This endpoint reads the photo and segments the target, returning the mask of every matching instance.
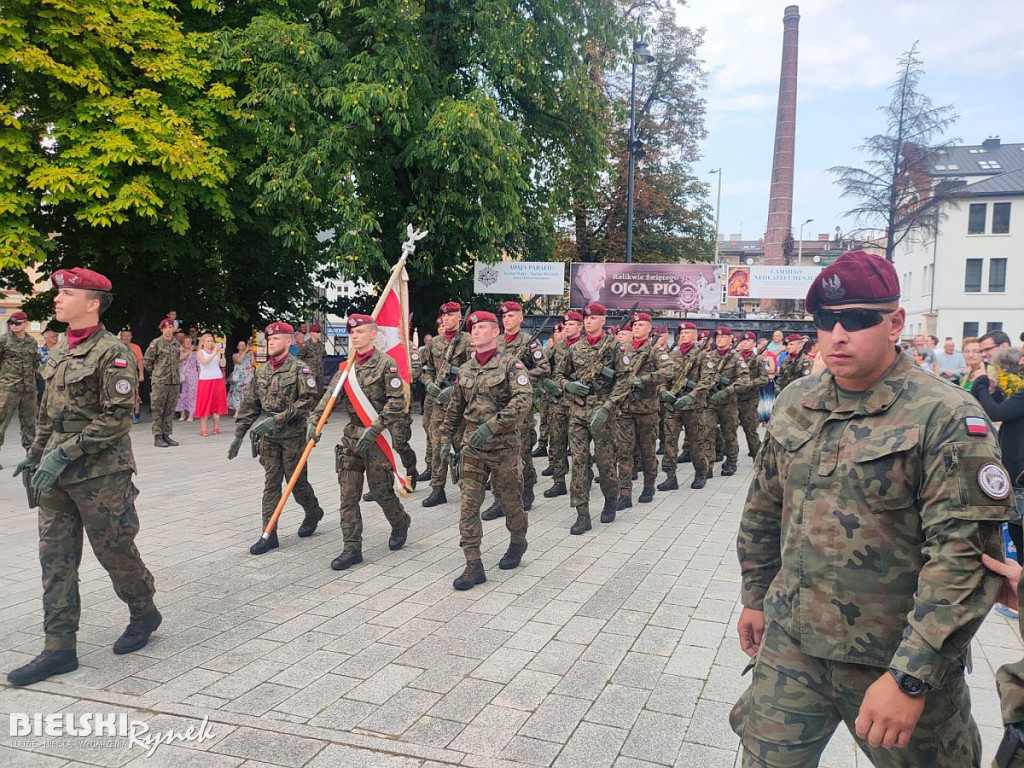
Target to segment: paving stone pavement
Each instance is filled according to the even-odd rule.
[[[704,491],[684,489],[658,495],[583,536],[571,537],[568,498],[538,499],[530,516],[529,550],[521,568],[507,573],[495,567],[508,542],[502,522],[486,523],[483,553],[489,582],[459,594],[450,585],[465,563],[457,542],[458,490],[448,489],[449,504],[423,510],[424,489],[405,503],[413,519],[407,547],[392,554],[386,544],[389,528],[377,505],[363,502],[365,564],[339,574],[328,566],[342,548],[331,444],[341,432],[336,418],[310,461],[310,479],[328,514],[312,539],[296,538],[302,509],[290,502],[282,518],[281,549],[258,558],[246,552],[258,535],[262,472],[248,454],[225,460],[234,422],[225,418],[222,435],[200,438],[198,424],[176,424],[177,449],[155,449],[146,422],[132,429],[139,468],[140,551],[155,577],[164,624],[143,651],[115,657],[109,647],[127,623],[127,612],[88,547],[81,568],[82,613],[78,671],[23,690],[0,685],[0,709],[8,713],[119,712],[158,731],[187,728],[208,716],[214,738],[198,743],[160,745],[150,757],[139,748],[62,740],[16,740],[0,725],[0,766],[328,766],[393,768],[553,766],[557,768],[726,767],[737,765],[737,743],[726,716],[746,683],[733,628],[740,608],[734,538],[753,463],[745,458],[736,477],[712,479]],[[26,509],[23,488],[9,473],[21,457],[14,439],[1,450],[0,517],[5,535],[0,570],[0,671],[29,661],[42,647],[36,514]],[[971,688],[988,764],[1002,733],[993,670],[1023,654],[1014,624],[992,613],[975,642]],[[831,768],[868,766],[845,731],[836,735],[821,765]],[[413,445],[422,456],[422,431],[416,426]]]

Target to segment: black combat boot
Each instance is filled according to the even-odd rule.
[[[692,462],[692,458],[690,450],[684,448],[678,455],[677,460],[677,464],[688,463]]]
[[[166,448],[170,446],[162,435],[154,436],[154,446],[160,448]]]
[[[165,434],[163,438],[167,445],[173,447],[180,445],[178,441],[173,440],[170,436]]]
[[[620,495],[614,505],[614,509],[618,511],[624,510],[633,506],[631,494],[626,495]],[[604,518],[604,512],[602,512],[602,522],[611,522],[611,520],[605,521]],[[611,519],[614,520],[614,514]]]
[[[589,510],[589,505],[584,505],[577,507],[577,519],[570,529],[571,535],[581,535],[592,528]]]
[[[712,479],[714,476],[713,467],[709,466],[707,470],[704,475],[705,479]]]
[[[250,554],[255,555],[260,555],[279,547],[278,537],[275,529],[266,539],[261,535],[260,539],[250,547]]]
[[[659,444],[656,451],[656,455],[663,455],[664,453],[664,444],[660,443]]]
[[[661,483],[657,485],[657,490],[664,491],[675,490],[679,488],[676,476],[669,476]]]
[[[453,586],[456,590],[463,591],[471,589],[473,586],[485,583],[487,579],[480,559],[467,561],[466,567],[463,573],[453,581]]]
[[[735,462],[731,461],[726,461],[723,465],[721,469],[721,476],[731,476],[736,474],[737,470],[737,466]]]
[[[707,476],[701,473],[697,473],[694,478],[690,485],[691,489],[697,490],[702,489],[706,486]]]
[[[443,488],[433,488],[430,494],[422,503],[422,507],[431,507],[446,503],[447,503],[447,499],[445,489]]]
[[[524,541],[520,543],[510,543],[508,549],[499,562],[499,568],[503,570],[509,570],[519,567],[523,554],[527,551],[528,543]]]
[[[716,456],[714,460],[715,463],[719,463],[723,461],[725,457],[723,453],[719,452]]]
[[[148,643],[150,636],[162,623],[162,614],[154,607],[147,612],[131,618],[129,624],[113,646],[113,653],[120,655],[136,651],[142,648]]]
[[[610,523],[615,520],[618,501],[615,497],[605,498],[604,506],[600,518],[602,523]],[[632,503],[630,498],[630,505]]]
[[[416,479],[421,482],[427,482],[431,479],[432,471],[429,465]]]
[[[639,474],[638,470],[634,468],[632,472],[632,476],[631,477],[632,481],[636,481],[638,479],[639,475]]]
[[[411,517],[406,513],[404,524],[398,527],[393,527],[388,543],[389,549],[393,551],[399,550],[405,545],[409,528],[411,524]]]
[[[553,467],[549,466],[541,472],[541,475],[545,477],[549,477],[553,476]]]
[[[500,504],[496,499],[481,515],[481,519],[485,521],[494,520],[505,516]]]
[[[552,487],[544,491],[543,495],[547,498],[553,498],[565,495],[567,495],[568,491],[564,481],[562,481],[553,483]]]
[[[484,487],[485,491],[491,491],[492,489],[492,485],[490,480],[487,480]]]
[[[54,651],[44,651],[27,664],[8,673],[6,679],[12,686],[26,686],[49,678],[56,675],[63,674],[76,670],[79,666],[76,650],[56,650]]]
[[[544,445],[539,445],[532,451],[531,456],[535,458],[544,457],[548,455],[547,447]]]
[[[324,513],[323,509],[319,509],[312,513],[307,512],[304,517],[303,521],[298,530],[298,536],[302,538],[309,537],[316,531],[319,521],[323,519]]]
[[[337,571],[341,571],[363,562],[362,551],[356,548],[351,550],[346,550],[331,562],[331,568]]]
[[[362,500],[365,502],[370,502],[375,501],[371,492],[368,492],[363,495]]]
[[[655,490],[653,482],[649,484],[646,481],[642,492],[638,499],[639,503],[649,503],[653,501]]]
[[[531,508],[535,499],[534,486],[530,485],[531,486],[525,486],[522,496],[522,502],[524,511],[530,511]]]

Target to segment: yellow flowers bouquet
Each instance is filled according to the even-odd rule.
[[[1004,395],[1008,397],[1020,391],[1024,390],[1024,374],[1018,373],[1013,373],[1003,370],[999,370],[997,378],[998,386]]]

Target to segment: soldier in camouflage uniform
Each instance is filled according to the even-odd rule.
[[[309,333],[298,351],[297,357],[307,365],[313,373],[317,383],[317,400],[322,397],[324,390],[323,380],[324,376],[324,365],[326,356],[326,349],[322,337],[322,327],[315,323],[310,326]]]
[[[506,526],[510,534],[510,544],[498,567],[504,570],[518,567],[527,548],[527,515],[522,506],[521,448],[522,422],[532,407],[533,390],[527,370],[515,355],[498,352],[498,320],[491,312],[473,312],[468,319],[473,353],[469,360],[461,366],[450,405],[447,409],[440,436],[439,456],[446,459],[461,425],[466,435],[461,461],[460,543],[466,558],[466,570],[452,582],[455,589],[466,590],[487,580],[481,560],[482,525],[480,519],[480,509],[484,496],[484,487],[489,474],[493,479],[492,486],[506,518]]]
[[[392,551],[400,549],[405,544],[411,519],[402,506],[394,491],[393,468],[376,440],[384,430],[399,422],[406,411],[406,395],[398,367],[394,360],[373,346],[378,328],[372,316],[363,314],[351,314],[347,323],[354,356],[348,375],[355,377],[378,417],[366,428],[344,388],[339,395],[337,405],[349,414],[349,422],[345,425],[343,438],[336,448],[336,464],[341,496],[341,523],[344,541],[344,551],[330,563],[333,570],[344,570],[362,562],[362,522],[359,503],[365,473],[373,499],[381,506],[392,529],[388,544]],[[331,382],[327,392],[309,416],[306,429],[306,439],[317,439],[316,426],[343,374],[340,369]]]
[[[707,353],[705,366],[712,369],[715,381],[708,401],[717,419],[723,441],[725,458],[721,471],[723,476],[733,475],[737,470],[739,446],[737,436],[739,425],[739,416],[736,392],[749,385],[750,378],[747,366],[739,352],[732,348],[732,330],[725,326],[719,326],[717,330],[715,351]]]
[[[448,502],[445,489],[448,466],[447,461],[438,461],[438,452],[440,445],[438,438],[444,418],[444,412],[454,392],[453,386],[459,367],[470,358],[470,335],[460,330],[462,319],[461,305],[457,302],[447,302],[441,306],[442,326],[437,336],[432,340],[423,364],[422,376],[427,392],[427,400],[432,402],[431,416],[427,428],[432,447],[431,462],[432,473],[430,481],[431,493],[421,504],[425,507],[431,507]],[[452,437],[454,449],[458,452],[462,437],[461,432]]]
[[[748,368],[749,380],[747,384],[740,385],[736,388],[739,416],[739,423],[745,434],[748,446],[748,456],[755,457],[760,447],[758,407],[761,387],[768,383],[770,364],[763,354],[755,354],[754,347],[756,340],[756,333],[747,330],[740,341],[737,351]]]
[[[76,640],[81,611],[78,573],[82,556],[84,531],[100,564],[108,573],[117,596],[130,607],[130,623],[113,647],[114,654],[130,653],[144,647],[163,619],[154,604],[154,581],[134,543],[140,525],[134,502],[138,492],[131,479],[136,468],[129,435],[138,379],[133,352],[102,326],[99,317],[112,301],[110,280],[94,271],[78,268],[57,271],[51,278],[57,292],[54,302],[56,320],[69,324],[66,336],[51,352],[42,375],[46,384],[34,441],[15,473],[34,472],[32,485],[38,494],[39,554],[42,569],[45,651],[29,663],[6,676],[11,685],[26,685],[77,669]]]
[[[259,459],[265,471],[265,481],[262,503],[262,523],[264,531],[282,497],[282,482],[288,482],[295,470],[306,444],[304,436],[307,416],[316,404],[316,379],[311,369],[288,352],[295,331],[290,324],[275,321],[265,328],[268,351],[268,361],[259,367],[237,413],[235,435],[228,454],[229,459],[236,458],[244,436],[250,428],[259,440]],[[298,537],[309,537],[314,533],[324,513],[307,478],[305,465],[293,489],[293,497],[304,508],[305,516],[298,530]],[[279,547],[276,527],[271,534],[250,547],[250,553],[257,556]]]
[[[144,368],[150,379],[150,406],[155,447],[170,447],[180,445],[169,436],[173,433],[174,409],[180,393],[181,383],[179,364],[181,347],[178,341],[174,338],[175,328],[173,319],[165,318],[159,324],[160,336],[150,342],[144,356]]]
[[[731,724],[743,744],[743,766],[816,766],[834,730],[844,721],[873,765],[948,768],[980,765],[981,743],[963,673],[972,639],[993,604],[1000,585],[982,566],[982,553],[997,557],[1002,553],[1001,523],[1013,517],[1011,484],[985,414],[971,396],[914,367],[896,347],[906,316],[898,307],[899,282],[893,266],[882,257],[858,251],[844,255],[817,276],[806,297],[829,369],[792,383],[778,398],[743,511],[737,543],[744,609],[737,625],[742,650],[754,658],[751,682],[731,712]]]
[[[25,450],[32,444],[35,433],[37,402],[36,375],[39,367],[40,353],[33,338],[27,334],[27,313],[17,310],[7,322],[8,333],[0,337],[0,448],[3,444],[5,433],[16,412],[19,418],[22,446]]]
[[[607,312],[603,304],[591,303],[583,311],[585,336],[571,346],[557,360],[552,382],[563,391],[570,404],[569,425],[569,439],[572,458],[571,503],[577,510],[577,519],[569,531],[575,536],[590,530],[589,495],[590,444],[592,440],[604,503],[600,521],[610,524],[615,518],[619,488],[615,455],[616,436],[612,419],[629,392],[623,355],[614,336],[603,333]]]
[[[814,360],[801,353],[805,343],[803,337],[798,334],[791,334],[786,337],[787,347],[787,357],[779,368],[776,377],[776,390],[777,394],[794,381],[798,379],[811,374]]]
[[[531,455],[535,457],[544,457],[548,456],[549,429],[548,412],[550,401],[541,381],[541,386],[535,387],[535,401],[538,405],[539,423],[537,446]],[[549,341],[543,351],[550,372],[551,371],[554,345],[562,338],[564,325],[560,322],[555,324]],[[552,471],[546,470],[541,474],[551,477]]]
[[[569,400],[552,377],[542,382],[549,405],[548,419],[549,423],[549,461],[553,485],[542,494],[547,498],[553,498],[568,494],[566,483],[566,476],[569,471],[569,439],[568,435],[569,415]],[[583,317],[581,313],[571,310],[563,315],[563,323],[564,327],[561,339],[552,345],[551,356],[551,371],[555,372],[561,358],[568,354],[570,348],[581,339]]]
[[[632,475],[634,471],[634,453],[638,450],[644,476],[644,485],[639,500],[640,504],[653,501],[657,476],[657,445],[660,401],[658,395],[663,384],[658,351],[651,336],[652,318],[648,313],[641,312],[631,316],[632,339],[623,358],[629,390],[620,409],[616,427],[617,439],[619,494],[617,511],[632,507]]]

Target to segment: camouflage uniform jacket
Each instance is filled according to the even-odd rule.
[[[136,472],[136,467],[129,435],[137,388],[137,374],[133,352],[116,337],[102,327],[72,350],[64,338],[52,349],[42,375],[46,386],[38,416],[35,440],[27,454],[37,460],[45,453],[60,447],[73,462],[60,477],[61,484],[66,485],[125,471]]]
[[[666,388],[675,396],[689,395],[695,399],[694,403],[678,411],[669,405],[669,412],[679,412],[693,410],[707,407],[707,395],[716,380],[712,370],[704,364],[706,354],[695,344],[688,352],[684,353],[678,347],[668,354],[668,361],[662,361]]]
[[[562,355],[556,358],[556,367],[553,373],[553,381],[563,391],[562,400],[573,406],[585,407],[590,404],[615,410],[621,406],[629,391],[629,383],[626,377],[627,368],[623,361],[623,354],[614,336],[606,335],[596,344],[591,344],[584,333],[571,347],[567,345]],[[582,396],[565,392],[565,384],[575,379],[592,386],[592,395]],[[611,379],[601,373],[601,368],[609,368],[615,373]]]
[[[258,419],[272,415],[277,426],[267,435],[270,439],[281,440],[305,436],[306,417],[316,404],[317,389],[314,374],[308,366],[290,354],[276,371],[269,361],[259,367],[239,409],[236,420],[235,436],[241,438]]]
[[[179,365],[181,346],[175,339],[165,339],[157,336],[148,346],[144,356],[144,366],[152,384],[181,384]]]
[[[461,367],[452,398],[446,410],[441,430],[441,441],[451,443],[462,419],[466,420],[466,438],[473,434],[479,425],[487,423],[494,435],[486,442],[485,450],[519,447],[519,430],[532,406],[533,391],[525,366],[514,356],[498,352],[482,366],[474,355]]]
[[[704,367],[711,370],[713,375],[712,392],[725,392],[729,395],[717,404],[735,403],[737,399],[737,393],[749,385],[750,381],[749,369],[741,354],[735,350],[730,350],[724,354],[720,354],[716,348],[706,354]],[[729,379],[728,384],[724,383],[722,379]]]
[[[23,339],[19,339],[11,332],[0,336],[0,391],[15,393],[35,392],[36,388],[36,375],[40,362],[40,352],[33,338],[26,334]]]
[[[389,428],[402,418],[406,410],[406,397],[398,367],[393,358],[375,349],[370,357],[363,363],[353,360],[349,375],[355,375],[361,388],[377,413],[376,419],[370,426]],[[349,421],[344,430],[345,436],[357,439],[363,434],[364,426],[354,406],[343,387],[336,406],[349,414]],[[318,422],[342,374],[343,368],[334,375],[323,397],[309,416],[308,421],[314,424]]]
[[[528,337],[521,330],[511,342],[506,341],[504,332],[500,333],[498,339],[498,347],[499,353],[513,356],[522,363],[528,372],[532,385],[537,386],[544,379],[549,377],[551,371],[549,362],[543,350],[538,342],[530,342]]]
[[[665,353],[653,346],[654,338],[650,338],[638,349],[634,349],[632,344],[623,355],[622,361],[625,367],[624,377],[627,383],[628,393],[621,410],[626,413],[635,414],[651,414],[658,413],[660,408],[659,391],[665,382],[660,363],[660,355]],[[633,388],[633,379],[641,379],[644,383],[640,389]]]
[[[544,354],[547,361],[549,372],[553,373],[556,362],[556,358],[560,350],[567,351],[568,347],[565,345],[564,340],[556,341],[552,340],[544,349]],[[556,395],[542,386],[539,391],[543,399],[550,404],[557,404],[562,400],[561,395]]]
[[[811,374],[813,367],[813,360],[802,353],[796,357],[787,357],[779,369],[776,378],[776,390],[780,391],[799,378],[805,377]]]
[[[1002,554],[1001,523],[1012,518],[1012,494],[997,481],[1007,475],[999,463],[1000,453],[982,408],[971,396],[915,367],[900,353],[892,365],[854,404],[840,405],[833,376],[827,371],[797,381],[777,399],[742,516],[736,545],[742,573],[741,601],[795,637],[807,654],[824,659],[897,669],[940,688],[946,674],[959,669],[973,636],[993,604],[999,583],[979,562],[982,551],[997,557]]]
[[[434,383],[443,389],[453,384],[456,377],[453,371],[445,371],[445,356],[450,342],[456,345],[450,362],[452,366],[459,367],[471,357],[470,344],[470,335],[465,332],[459,332],[449,343],[444,334],[440,333],[432,339],[427,348],[426,356],[422,361],[421,379],[424,384]]]
[[[299,349],[297,357],[304,362],[311,370],[318,381],[323,378],[324,370],[324,363],[326,356],[326,349],[323,341],[315,341],[310,335]]]
[[[744,359],[748,367],[749,381],[745,384],[738,385],[735,390],[738,400],[745,401],[758,399],[761,387],[769,382],[769,362],[764,354],[752,354]]]
[[[427,348],[423,346],[418,349],[410,348],[409,356],[410,358],[410,379],[411,383],[415,383],[421,379],[423,360]]]

